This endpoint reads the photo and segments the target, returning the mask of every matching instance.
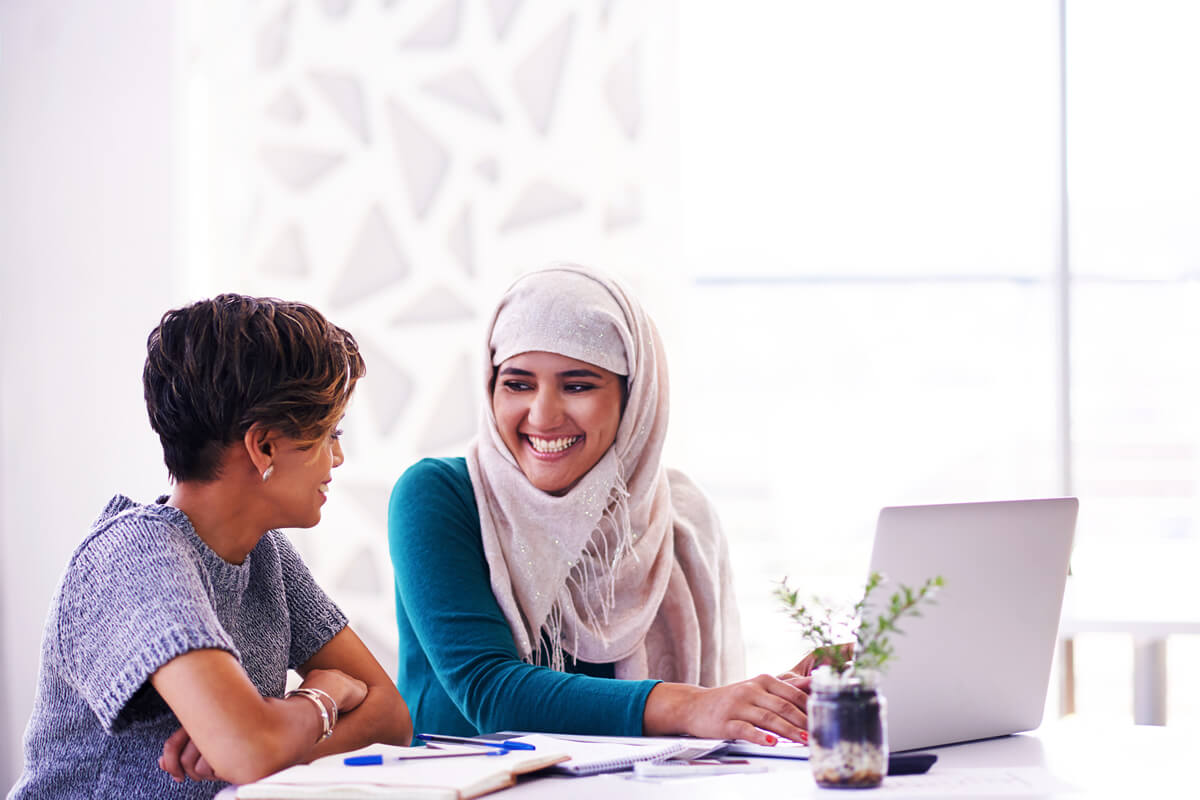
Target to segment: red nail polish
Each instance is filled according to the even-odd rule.
[[[767,743],[772,746],[776,744],[778,740],[775,736],[768,734],[766,737]]]
[[[800,742],[804,744],[807,744],[809,740],[809,736],[807,731],[801,731]]]

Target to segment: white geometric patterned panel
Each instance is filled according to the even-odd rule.
[[[446,380],[435,405],[436,411],[429,419],[427,426],[417,443],[420,451],[437,452],[460,444],[473,436],[479,416],[473,389],[474,379],[478,372],[472,368],[475,361],[465,356],[458,360],[458,367]]]
[[[391,354],[380,349],[371,343],[360,340],[360,346],[372,380],[364,381],[360,390],[368,397],[377,432],[385,436],[395,428],[409,406],[416,383],[408,371],[398,364]]]
[[[284,90],[265,107],[265,111],[268,117],[285,124],[297,125],[304,120],[305,114],[303,106],[295,93],[290,90]]]
[[[388,103],[396,154],[410,198],[414,216],[419,220],[427,214],[450,165],[450,153],[444,145],[396,100]]]
[[[545,181],[539,180],[525,187],[518,196],[501,223],[501,230],[505,232],[536,223],[542,223],[552,218],[577,212],[585,206],[581,196],[569,190]]]
[[[434,10],[417,25],[403,40],[406,49],[447,47],[453,43],[458,33],[463,4],[462,0],[440,0],[435,6]]]
[[[354,1],[355,0],[320,0],[320,4],[328,16],[336,19],[344,16],[348,12]]]
[[[387,215],[377,205],[369,210],[361,228],[356,235],[342,273],[330,291],[330,301],[333,307],[339,308],[371,296],[407,276],[411,268],[409,260],[403,251]]]
[[[543,135],[548,132],[555,99],[563,74],[573,22],[573,15],[567,15],[547,33],[519,63],[513,73],[513,86],[535,128]]]
[[[499,111],[479,78],[468,68],[460,68],[436,77],[423,86],[430,94],[439,97],[464,109],[496,122],[501,122]]]
[[[355,132],[363,144],[368,144],[369,137],[364,96],[360,80],[349,74],[342,74],[325,71],[314,70],[310,74],[311,79],[321,93],[351,130]]]
[[[278,11],[269,15],[260,26],[257,41],[257,64],[261,71],[279,66],[286,54],[293,13],[293,3],[278,4]],[[217,44],[215,37],[208,42],[213,45]],[[201,30],[201,35],[207,35],[209,31]]]
[[[466,204],[452,223],[447,235],[446,243],[449,251],[457,264],[467,276],[475,275],[476,269],[471,209],[470,205]],[[495,182],[495,177],[491,177],[490,181]]]
[[[417,325],[444,322],[469,321],[474,318],[474,310],[451,290],[444,286],[434,286],[410,302],[407,307],[393,318],[393,324]]]
[[[675,154],[673,4],[584,0],[191,0],[187,5],[188,53],[189,228],[193,261],[187,278],[199,296],[230,290],[310,301],[359,338],[369,369],[344,422],[347,462],[336,472],[321,526],[293,536],[317,576],[390,671],[395,668],[394,612],[386,538],[386,499],[397,476],[420,456],[461,455],[476,428],[483,388],[477,385],[483,325],[499,293],[516,274],[558,258],[607,267],[639,287],[669,272]]]
[[[641,118],[640,94],[637,83],[640,72],[639,64],[640,60],[639,46],[635,43],[615,62],[605,78],[605,93],[614,115],[625,133],[631,140],[636,138]]]
[[[270,172],[289,188],[295,191],[303,191],[319,181],[344,160],[344,156],[338,153],[301,148],[264,145],[260,151],[260,157]]]
[[[491,183],[496,183],[499,178],[499,169],[497,159],[493,158],[483,158],[476,163],[475,167],[476,173]]]
[[[498,39],[503,39],[513,18],[521,4],[521,0],[488,0],[487,4],[491,17],[495,34]]]
[[[281,229],[273,245],[270,246],[260,263],[259,269],[263,273],[298,278],[308,275],[310,271],[309,260],[304,248],[302,231],[294,224]]]

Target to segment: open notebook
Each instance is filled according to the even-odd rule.
[[[635,763],[661,761],[673,758],[696,758],[709,754],[725,743],[718,740],[665,739],[634,737],[572,737],[565,735],[528,734],[515,737],[513,740],[532,744],[540,751],[558,750],[568,753],[570,759],[554,765],[552,771],[575,776],[583,776],[631,769]]]
[[[491,752],[475,747],[456,747],[446,746],[413,748],[376,744],[355,751],[320,758],[309,764],[290,767],[253,783],[238,787],[236,797],[240,800],[264,800],[388,798],[398,800],[466,800],[514,785],[517,776],[549,767],[569,757],[565,747],[556,747],[552,739],[534,751]],[[346,766],[345,757],[379,753],[383,758],[382,765]],[[462,757],[445,757],[452,754]]]
[[[808,760],[809,752],[807,745],[789,740],[782,740],[775,746],[758,745],[742,740],[705,739],[688,737],[627,737],[556,733],[539,736],[557,741],[560,748],[565,747],[572,756],[571,760],[556,766],[554,771],[578,775],[617,771],[630,768],[640,761],[685,760],[717,756],[757,756]],[[512,733],[509,738],[525,741],[529,735]]]

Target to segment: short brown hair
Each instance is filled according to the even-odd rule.
[[[353,335],[329,322],[320,312],[305,303],[225,294],[166,312],[148,338],[143,384],[150,424],[161,440],[166,465],[174,481],[205,481],[217,478],[223,448],[242,438],[255,423],[312,446],[330,433],[343,414],[357,380],[365,373],[365,365]]]

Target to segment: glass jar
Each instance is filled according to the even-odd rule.
[[[878,690],[878,674],[873,672],[850,672],[840,676],[825,665],[814,672],[808,706],[810,764],[816,784],[825,788],[872,788],[880,785],[887,770],[888,755],[885,699]]]

